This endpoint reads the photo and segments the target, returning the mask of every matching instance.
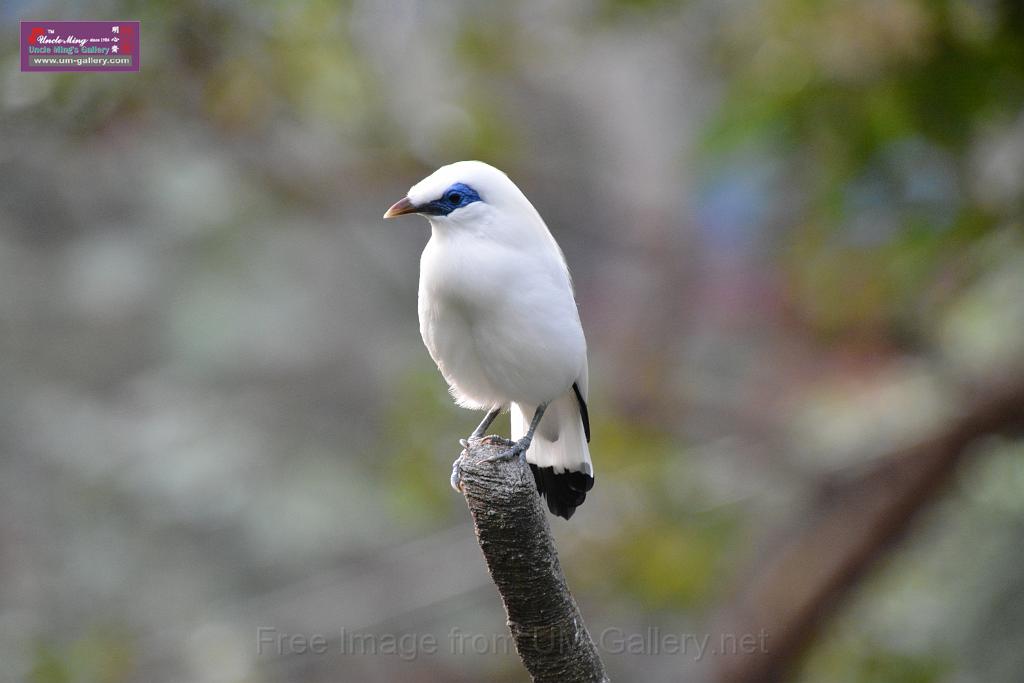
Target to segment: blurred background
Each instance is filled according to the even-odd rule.
[[[567,577],[614,680],[723,681],[714,653],[627,652],[621,636],[659,632],[711,637],[792,538],[815,526],[838,489],[856,491],[865,474],[945,430],[1024,371],[1024,9],[1016,0],[533,0],[497,3],[380,0],[39,2],[5,0],[0,9],[0,473],[0,680],[46,683],[337,681],[522,681],[526,676],[507,640],[504,614],[474,539],[463,500],[448,487],[449,465],[480,416],[454,407],[419,338],[415,304],[419,254],[430,232],[422,219],[381,222],[382,212],[436,166],[463,158],[483,159],[507,171],[541,211],[567,255],[590,348],[596,487],[571,522],[551,519]],[[869,544],[864,570],[837,577],[786,664],[790,681],[1017,682],[1024,665],[1024,448],[1019,436],[986,427],[957,462],[949,481],[900,513],[911,523],[899,543]],[[16,23],[23,19],[141,19],[141,73],[19,73]],[[354,652],[346,633],[406,638],[396,652]],[[845,530],[805,547],[806,559],[844,550]],[[327,653],[306,653],[281,635],[325,636]],[[426,636],[436,639],[436,653],[409,650]],[[848,531],[865,529],[853,504]]]

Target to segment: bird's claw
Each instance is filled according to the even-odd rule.
[[[461,461],[464,455],[460,454],[453,462],[450,483],[453,489],[457,492],[462,493]]]
[[[511,448],[508,449],[483,459],[482,462],[494,462],[508,460],[518,456],[525,458],[525,454],[530,445],[530,440],[525,437],[517,441],[513,442],[503,439],[501,440],[507,444],[511,444]]]
[[[510,459],[517,456],[525,457],[525,453],[529,446],[530,441],[525,438],[515,441],[496,435],[490,435],[482,437],[473,436],[459,440],[460,445],[465,449],[469,449],[472,443],[478,443],[484,445],[490,445],[509,446],[506,450],[482,460],[481,462],[493,462]],[[463,492],[461,471],[462,463],[465,452],[463,452],[453,461],[450,482],[453,489],[457,492]]]
[[[472,435],[467,438],[460,439],[459,442],[462,447],[468,449],[472,443],[476,443],[484,445],[496,445],[513,446],[515,442],[495,434],[485,436],[480,436]]]
[[[514,446],[516,442],[505,438],[495,434],[485,436],[480,439],[480,443],[486,445],[495,445]]]

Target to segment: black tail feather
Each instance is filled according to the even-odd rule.
[[[586,441],[589,443],[591,439],[591,433],[590,428],[588,406],[581,393],[578,384],[574,382],[572,386],[576,396],[585,433]]]
[[[594,478],[582,472],[574,471],[564,471],[556,474],[552,467],[539,467],[534,464],[530,464],[537,486],[538,491],[541,496],[546,498],[548,507],[551,513],[569,520],[577,507],[585,501],[586,493],[594,486]]]

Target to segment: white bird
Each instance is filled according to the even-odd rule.
[[[500,170],[479,161],[462,161],[442,167],[418,183],[384,214],[384,219],[414,213],[427,217],[433,233],[421,256],[418,304],[420,331],[425,344],[459,406],[488,412],[470,438],[504,442],[510,447],[496,458],[525,457],[551,512],[568,520],[594,484],[594,474],[588,447],[590,432],[587,407],[588,369],[585,340],[564,256],[538,212],[515,184]],[[497,415],[510,408],[512,441],[483,435]],[[459,458],[453,463],[452,485],[460,489]]]

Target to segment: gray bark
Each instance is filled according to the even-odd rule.
[[[535,683],[592,683],[609,681],[594,642],[586,628],[576,603],[568,589],[552,539],[546,513],[541,504],[531,470],[518,458],[490,463],[480,461],[499,452],[506,447],[473,441],[462,457],[462,486],[485,561],[505,607],[509,626],[520,657]]]

